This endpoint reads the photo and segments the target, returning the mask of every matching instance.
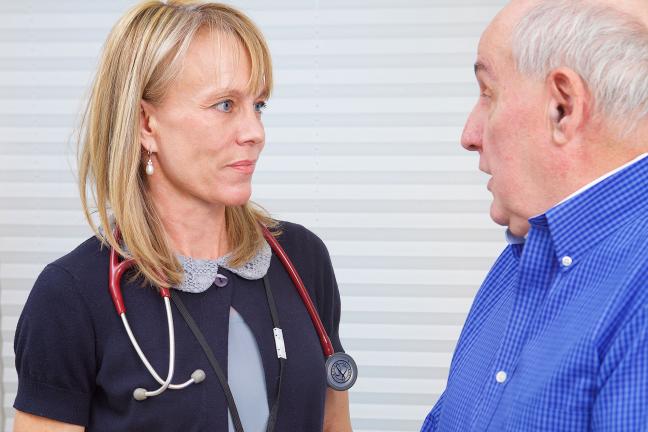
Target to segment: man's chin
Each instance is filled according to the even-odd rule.
[[[493,202],[490,209],[490,216],[493,221],[497,224],[503,226],[509,226],[510,220],[510,216],[500,208]]]

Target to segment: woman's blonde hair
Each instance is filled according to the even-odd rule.
[[[86,218],[98,237],[123,256],[134,258],[139,273],[156,286],[173,286],[182,282],[183,270],[170,247],[158,213],[147,192],[147,181],[143,168],[143,154],[139,137],[141,100],[155,104],[161,101],[170,85],[180,72],[183,59],[192,40],[199,30],[206,28],[237,39],[249,54],[251,69],[248,85],[253,94],[270,94],[272,87],[272,71],[270,54],[263,36],[254,23],[240,11],[224,4],[174,0],[166,2],[146,1],[135,7],[119,20],[110,33],[106,42],[81,126],[79,140],[79,185],[82,204]],[[250,202],[242,206],[226,208],[226,230],[229,244],[234,246],[228,264],[239,267],[253,256],[264,242],[258,222],[274,227],[276,223],[260,208]],[[121,231],[121,244],[112,233],[109,212]],[[96,205],[100,225],[104,228],[101,235],[92,216],[91,203]]]

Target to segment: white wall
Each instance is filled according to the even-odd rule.
[[[255,178],[254,198],[277,217],[304,224],[322,237],[332,253],[343,301],[342,338],[347,349],[358,361],[361,375],[351,395],[355,431],[416,431],[444,386],[451,354],[473,295],[503,244],[503,231],[488,219],[489,196],[475,156],[462,150],[458,143],[463,123],[478,94],[472,69],[479,34],[505,0],[245,0],[230,2],[253,16],[269,40],[276,68],[276,91],[265,115],[268,141]],[[126,0],[72,1],[26,0],[0,3],[0,291],[5,425],[10,428],[17,382],[13,364],[13,335],[18,315],[35,278],[44,265],[72,248],[90,234],[81,216],[75,183],[72,133],[105,36],[117,17],[135,2]]]

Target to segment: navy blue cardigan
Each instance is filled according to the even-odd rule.
[[[222,389],[202,350],[177,310],[173,306],[176,340],[176,368],[173,383],[184,382],[196,368],[201,368],[208,374],[205,382],[180,390],[168,390],[161,395],[144,401],[134,401],[132,394],[136,387],[155,389],[158,385],[146,370],[130,343],[108,292],[108,268],[109,250],[93,237],[44,269],[33,287],[18,323],[14,344],[19,382],[14,408],[25,412],[83,426],[90,432],[117,431],[226,431],[228,414]],[[326,390],[323,353],[316,333],[305,308],[282,264],[273,256],[268,274],[277,305],[288,357],[283,384],[276,431],[321,431]],[[178,292],[204,334],[223,369],[227,371],[227,334],[230,305],[240,313],[252,331],[260,350],[266,377],[268,400],[272,405],[276,395],[279,366],[275,350],[270,313],[261,280],[247,281],[222,268],[229,281],[223,289],[215,286],[200,294]],[[320,239],[302,226],[283,222],[281,226],[283,233],[278,239],[295,264],[311,296],[336,351],[342,351],[338,333],[340,314],[339,294],[328,251]],[[159,374],[164,377],[168,367],[168,338],[164,306],[161,297],[150,287],[141,287],[141,281],[130,282],[127,274],[121,283],[129,322],[143,350]]]

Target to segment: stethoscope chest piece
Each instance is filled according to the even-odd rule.
[[[328,357],[325,364],[327,384],[333,389],[339,391],[343,391],[347,390],[353,386],[357,378],[358,373],[358,369],[356,364],[352,357],[346,353],[338,352]]]

